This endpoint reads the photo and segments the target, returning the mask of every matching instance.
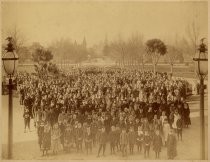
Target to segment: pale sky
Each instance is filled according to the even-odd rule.
[[[208,7],[207,2],[137,2],[63,2],[56,2],[2,2],[2,32],[3,40],[7,35],[7,31],[15,25],[19,28],[26,38],[28,44],[35,42],[39,42],[43,45],[48,45],[51,41],[63,38],[70,38],[71,40],[81,42],[85,35],[88,46],[90,46],[104,40],[106,35],[107,35],[109,41],[117,38],[119,34],[126,38],[133,33],[137,32],[143,34],[146,40],[152,38],[169,39],[174,37],[176,33],[181,36],[187,36],[186,31],[186,26],[195,20],[200,29],[200,33],[201,37],[207,37],[208,28],[208,24],[207,20],[208,16]]]

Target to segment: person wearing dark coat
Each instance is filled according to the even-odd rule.
[[[20,90],[20,105],[23,105],[23,103],[25,96],[25,91],[23,87],[21,87]]]
[[[75,138],[76,142],[77,152],[81,151],[82,153],[82,145],[84,133],[83,135],[83,129],[81,123],[78,123],[78,128],[75,129],[75,134],[76,140]]]
[[[99,158],[101,150],[103,147],[103,156],[105,156],[105,152],[107,139],[107,134],[104,127],[102,127],[101,132],[99,135],[99,146],[97,158],[98,156]]]
[[[47,122],[44,127],[44,129],[42,141],[42,149],[43,153],[42,156],[47,155],[48,155],[48,150],[50,149],[51,145],[51,128],[49,124]]]
[[[37,125],[37,129],[38,139],[38,143],[41,151],[41,149],[42,144],[44,129],[44,123],[45,125],[44,121],[39,121]]]
[[[61,143],[64,149],[64,137],[65,131],[66,127],[65,129],[66,125],[65,127],[64,123],[59,123],[60,133],[61,133],[60,138]]]
[[[135,120],[134,127],[134,131],[137,132],[138,131],[138,127],[142,126],[141,125],[139,118],[136,118]]]
[[[107,133],[111,132],[110,131],[110,123],[111,121],[108,116],[105,116],[104,125],[105,128]]]
[[[140,107],[138,117],[140,120],[145,117],[145,115],[142,107],[141,109]]]
[[[182,130],[183,124],[182,126],[183,122],[180,115],[178,115],[178,119],[176,123],[177,129],[177,136],[179,141],[179,137],[180,138],[182,142]]]
[[[121,133],[120,136],[120,145],[122,153],[122,156],[127,156],[127,152],[128,138],[128,134],[126,132],[126,128],[123,128]]]
[[[188,125],[191,125],[190,115],[190,111],[188,103],[185,102],[184,105],[183,114],[183,118],[185,126],[186,127],[188,128]]]
[[[55,114],[52,108],[50,108],[48,115],[47,120],[50,124],[50,125],[52,129],[55,122]]]
[[[64,137],[64,143],[65,151],[69,153],[71,150],[71,149],[73,142],[73,135],[72,126],[68,123],[65,130]]]
[[[156,130],[153,140],[153,150],[155,151],[156,157],[157,158],[159,158],[159,155],[161,151],[162,142],[162,138],[161,138],[159,130]]]
[[[91,130],[89,126],[86,128],[86,132],[84,134],[84,138],[86,151],[87,155],[90,153],[92,153],[92,148],[93,138]]]
[[[145,159],[147,157],[149,157],[150,146],[152,141],[151,137],[149,136],[149,132],[147,131],[145,131],[144,140],[144,155]]]
[[[24,133],[26,133],[26,130],[27,126],[30,132],[30,117],[31,119],[30,114],[28,108],[26,108],[25,107],[23,116],[24,120],[24,125],[25,125],[24,129]]]
[[[98,130],[97,121],[94,119],[91,124],[91,129],[93,141],[93,144],[95,147],[96,143],[96,135]]]
[[[116,128],[116,146],[118,152],[120,149],[120,137],[121,131],[119,126],[117,123]]]
[[[174,134],[174,130],[172,129],[171,129],[168,136],[167,143],[167,151],[168,159],[174,159],[177,155],[177,143],[176,138]]]
[[[111,155],[114,154],[115,154],[115,148],[116,142],[117,138],[116,140],[117,134],[116,133],[115,126],[113,126],[112,125],[111,130],[109,134],[109,138],[110,144]]]
[[[128,134],[128,138],[129,146],[130,154],[133,154],[134,146],[134,145],[136,141],[136,132],[135,134],[134,129],[132,126],[129,130]]]
[[[60,105],[56,105],[55,110],[54,108],[54,113],[55,117],[54,115],[55,119],[55,122],[58,122],[58,117],[61,111],[60,107],[58,106]]]
[[[148,131],[150,130],[149,123],[148,124],[148,119],[146,117],[142,122],[142,130],[143,132]]]
[[[147,116],[148,122],[151,123],[154,117],[154,114],[152,110],[152,107],[150,106],[146,116]]]

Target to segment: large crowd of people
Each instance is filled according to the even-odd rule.
[[[34,126],[36,127],[40,149],[44,156],[49,154],[49,151],[54,154],[64,151],[67,153],[76,152],[83,152],[87,154],[91,154],[94,147],[98,148],[97,156],[106,155],[108,146],[111,154],[120,154],[123,156],[132,156],[134,152],[139,154],[143,152],[144,157],[148,158],[152,147],[156,157],[159,158],[162,147],[167,147],[167,154],[169,159],[175,158],[177,154],[177,139],[182,141],[182,129],[190,125],[190,110],[186,98],[187,80],[173,78],[166,73],[158,73],[154,74],[149,71],[142,72],[137,70],[115,69],[110,69],[84,68],[70,73],[66,73],[57,78],[50,77],[44,80],[34,75],[30,75],[26,73],[20,73],[18,78],[20,97],[20,103],[24,108],[24,112],[23,116],[25,124],[25,132],[30,129],[30,119],[34,118]]]

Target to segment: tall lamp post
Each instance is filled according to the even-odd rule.
[[[9,102],[8,119],[8,159],[12,159],[12,154],[13,136],[13,103],[12,99],[13,99],[12,93],[13,87],[14,86],[12,82],[12,76],[14,75],[18,62],[18,58],[16,54],[15,50],[12,43],[12,37],[8,37],[6,40],[10,41],[9,42],[7,45],[6,49],[5,47],[5,52],[3,55],[2,60],[4,69],[6,73],[9,77],[9,82],[8,86],[9,94]]]
[[[196,73],[197,73],[200,80],[200,149],[201,159],[204,160],[205,160],[205,128],[204,111],[204,90],[206,87],[204,84],[204,80],[206,76],[208,73],[208,63],[207,48],[206,44],[204,44],[205,37],[201,39],[201,44],[199,45],[198,52],[196,55],[196,57],[192,59],[195,61],[195,67]]]

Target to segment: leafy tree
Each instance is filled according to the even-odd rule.
[[[59,74],[59,70],[57,66],[55,66],[57,65],[50,62],[48,65],[47,69],[49,73],[53,74],[51,75],[55,75]]]
[[[32,57],[33,61],[39,64],[42,62],[46,63],[52,60],[53,58],[52,52],[43,48],[37,48],[33,54],[32,52]]]
[[[35,70],[40,78],[45,79],[48,75],[50,73],[54,72],[54,70],[52,70],[52,66],[51,63],[49,63],[53,58],[52,52],[49,50],[45,49],[41,46],[34,50],[34,52],[32,54],[32,58],[35,63],[36,63],[35,66]]]
[[[156,67],[158,63],[160,56],[162,56],[166,54],[167,50],[166,45],[159,39],[150,39],[152,40],[148,40],[146,43],[146,51],[147,53],[152,59],[154,74],[156,73]]]

